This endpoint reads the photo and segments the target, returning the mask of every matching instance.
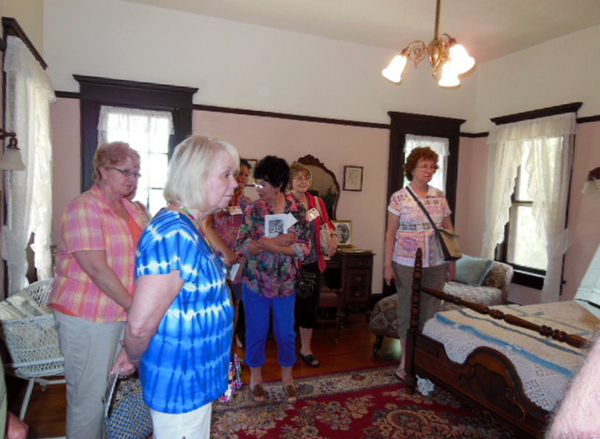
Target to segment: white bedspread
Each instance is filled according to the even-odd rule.
[[[476,347],[485,346],[495,349],[507,356],[513,363],[523,383],[525,393],[534,402],[550,412],[565,394],[568,384],[577,371],[585,355],[585,351],[547,338],[543,338],[533,331],[516,327],[466,309],[439,313],[425,324],[423,334],[444,343],[449,359],[461,364]],[[526,319],[533,322],[591,339],[600,321],[583,307],[574,301],[524,306],[516,305],[495,306],[494,308]]]

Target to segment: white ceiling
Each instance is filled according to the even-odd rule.
[[[411,41],[419,39],[427,43],[433,38],[436,0],[122,0],[127,1],[241,22],[397,50],[401,50]],[[486,61],[580,30],[600,24],[600,0],[446,0],[442,2],[439,33],[448,33],[466,47],[470,54],[480,62]]]

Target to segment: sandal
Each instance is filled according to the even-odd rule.
[[[251,399],[256,403],[262,403],[266,401],[266,393],[262,385],[258,384],[250,388],[249,394]]]
[[[314,368],[320,367],[320,363],[318,359],[312,354],[305,355],[301,353],[300,356],[304,362],[305,362],[310,366]]]
[[[291,403],[295,403],[297,400],[297,390],[294,384],[286,385],[282,384],[282,388],[285,396],[287,398],[287,402]]]
[[[403,370],[401,371],[396,371],[392,374],[395,379],[400,382],[403,383],[405,382],[406,376],[405,372]]]

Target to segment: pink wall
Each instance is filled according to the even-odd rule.
[[[80,135],[80,120],[79,99],[71,99],[59,98],[56,103],[51,106],[53,157],[54,170],[53,175],[53,206],[52,239],[54,244],[58,244],[60,235],[60,218],[69,201],[79,195],[80,191],[81,172]]]
[[[383,252],[385,219],[387,202],[386,198],[389,146],[389,129],[370,128],[264,117],[200,111],[194,111],[193,132],[218,137],[235,145],[243,157],[258,159],[270,154],[279,156],[291,162],[305,155],[310,154],[317,158],[335,174],[339,184],[343,187],[342,181],[344,165],[363,166],[363,188],[362,192],[341,191],[337,212],[337,219],[353,221],[355,246],[375,251],[372,290],[374,294],[380,294],[383,281]],[[248,191],[248,196],[255,197],[253,191]]]
[[[364,166],[363,192],[342,191],[337,213],[338,219],[351,219],[355,226],[355,246],[371,249],[376,253],[373,277],[373,294],[379,294],[382,284],[382,265],[388,165],[389,131],[385,129],[369,128],[272,118],[201,111],[195,111],[193,125],[195,133],[217,136],[236,145],[242,156],[259,159],[268,154],[277,155],[291,161],[309,153],[316,157],[332,170],[341,184],[344,165]],[[592,257],[600,243],[600,228],[597,223],[600,216],[600,194],[582,195],[581,190],[588,171],[600,165],[600,121],[580,124],[575,147],[569,221],[572,244],[566,255],[563,300],[572,299]],[[460,234],[465,253],[479,256],[485,220],[485,190],[489,149],[485,138],[461,138],[455,227]],[[67,203],[80,192],[80,139],[79,100],[60,98],[52,107],[52,119],[54,154],[54,186],[53,241],[58,241],[60,216]],[[512,284],[509,299],[518,303],[534,303],[539,301],[539,291]]]

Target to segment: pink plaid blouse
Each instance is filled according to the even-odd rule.
[[[85,319],[101,323],[108,323],[126,320],[125,310],[96,286],[74,257],[73,252],[105,250],[108,264],[128,291],[133,294],[135,286],[134,268],[135,264],[135,248],[128,224],[115,213],[109,205],[96,184],[91,189],[73,200],[62,215],[61,224],[61,234],[56,275],[53,289],[49,301],[50,305],[60,310]],[[123,203],[130,216],[144,230],[145,222],[139,210],[128,199],[122,199]]]

